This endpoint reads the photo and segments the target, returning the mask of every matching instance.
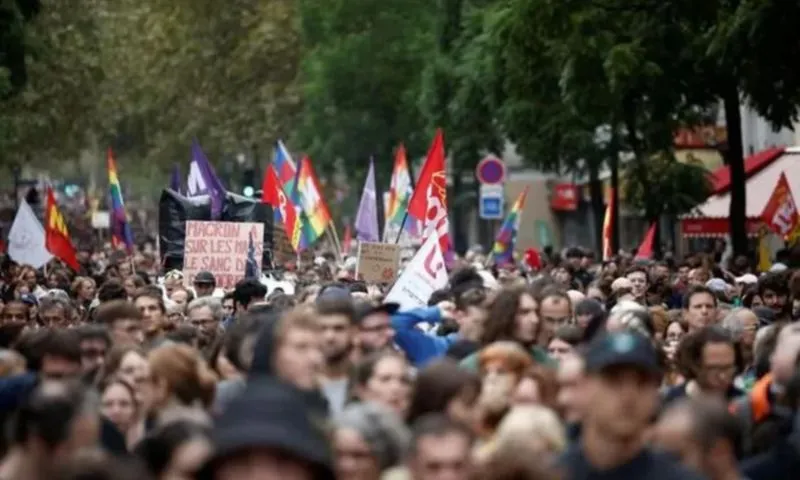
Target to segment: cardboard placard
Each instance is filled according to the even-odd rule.
[[[264,225],[260,223],[242,222],[244,223],[210,221],[186,221],[186,231],[184,253],[184,276],[187,283],[191,284],[196,274],[202,271],[209,271],[215,276],[218,288],[231,288],[240,280],[244,278],[250,245],[254,246],[254,254],[260,273],[262,265],[262,256],[263,244],[258,240],[263,238]]]
[[[399,262],[400,246],[392,243],[364,242],[360,242],[358,248],[358,260],[356,270],[357,278],[362,279],[367,282],[380,283],[391,283],[396,279],[398,271]]]

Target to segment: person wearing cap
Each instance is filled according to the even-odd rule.
[[[308,409],[303,394],[284,383],[268,378],[261,378],[249,382],[244,392],[232,400],[229,406],[215,423],[212,434],[214,453],[196,476],[200,480],[250,480],[270,478],[334,480],[333,457],[327,437],[324,419]]]
[[[591,342],[584,356],[585,369],[584,390],[586,397],[592,399],[591,406],[583,412],[582,430],[580,439],[563,454],[559,462],[568,479],[602,478],[607,479],[692,480],[701,478],[665,456],[649,449],[646,445],[645,434],[659,405],[659,389],[663,372],[654,346],[648,338],[633,332],[626,331],[602,335]]]
[[[216,285],[216,280],[213,274],[208,271],[201,271],[193,278],[193,286],[197,298],[213,295]]]

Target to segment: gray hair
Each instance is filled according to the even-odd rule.
[[[744,331],[744,322],[739,316],[741,313],[748,312],[755,314],[749,309],[741,307],[737,307],[729,311],[729,313],[722,319],[721,325],[723,328],[729,331],[735,340],[740,339]]]
[[[71,302],[67,298],[66,300],[57,296],[49,296],[49,295],[41,298],[39,306],[39,312],[42,313],[57,308],[61,308],[64,312],[66,316],[70,316],[73,311],[73,307]]]
[[[201,297],[191,301],[186,308],[186,312],[187,316],[194,310],[207,307],[210,309],[215,320],[222,321],[224,314],[223,306],[220,300],[214,297],[207,296],[205,297]]]
[[[348,406],[336,419],[338,428],[347,428],[358,432],[369,446],[382,471],[400,464],[406,453],[410,440],[410,432],[397,415],[393,412],[379,405],[371,403],[358,403]]]

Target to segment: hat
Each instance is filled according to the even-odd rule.
[[[730,287],[723,279],[719,278],[712,278],[706,282],[706,287],[711,290],[715,292],[725,292]]]
[[[752,274],[748,273],[736,278],[735,279],[735,283],[740,284],[744,284],[748,285],[755,284],[758,282],[758,277]]]
[[[391,315],[395,313],[399,310],[400,306],[398,303],[382,303],[380,304],[366,301],[362,301],[355,304],[356,319],[358,323],[370,315],[377,313],[384,313]]]
[[[648,338],[635,332],[627,331],[626,332],[610,333],[599,337],[591,342],[584,358],[586,371],[596,373],[608,368],[616,366],[628,366],[640,369],[653,374],[660,374],[662,369],[659,364],[657,352]]]
[[[768,273],[780,273],[786,271],[788,268],[785,264],[780,262],[777,262],[772,265],[768,271]]]
[[[350,290],[341,286],[336,285],[333,285],[323,288],[315,300],[318,302],[322,300],[332,300],[336,299],[347,300],[351,299],[351,294]]]
[[[216,280],[214,276],[211,272],[207,271],[202,271],[195,275],[193,282],[195,284],[207,284],[216,285]]]
[[[249,382],[242,394],[232,399],[215,423],[212,435],[215,452],[197,476],[202,479],[213,478],[214,471],[230,457],[249,450],[266,449],[275,450],[314,468],[314,478],[325,479],[334,479],[331,451],[327,441],[324,417],[316,418],[316,414],[303,394],[290,386],[271,379],[262,378]]]
[[[35,295],[34,295],[30,293],[25,293],[27,294],[22,294],[20,297],[20,301],[25,304],[34,306],[38,306],[38,301]]]

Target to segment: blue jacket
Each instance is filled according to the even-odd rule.
[[[392,326],[395,331],[394,341],[406,354],[411,363],[416,367],[420,368],[434,359],[444,356],[450,346],[460,337],[455,333],[444,336],[426,333],[415,327],[420,323],[438,324],[442,321],[441,311],[437,306],[432,307],[424,307],[395,313],[392,317]]]

